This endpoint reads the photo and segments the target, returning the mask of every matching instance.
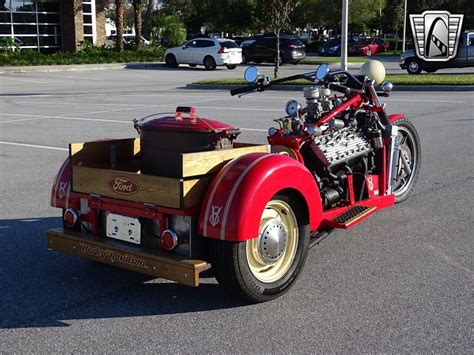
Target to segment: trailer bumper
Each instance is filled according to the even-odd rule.
[[[197,287],[199,284],[199,274],[208,268],[208,264],[204,261],[187,259],[159,251],[152,250],[133,246],[128,247],[127,245],[103,238],[97,239],[91,239],[80,234],[69,231],[65,232],[61,229],[51,229],[46,232],[48,250],[59,251],[126,269],[173,281],[190,286]]]

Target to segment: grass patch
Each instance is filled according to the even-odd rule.
[[[425,74],[417,75],[401,74],[399,75],[387,75],[386,80],[390,81],[395,85],[474,85],[474,74],[456,75],[443,75]],[[201,80],[193,83],[195,84],[210,85],[246,85],[245,80],[240,78],[226,78],[228,79],[208,80]],[[302,79],[289,82],[287,84],[296,85],[311,85],[308,81]]]
[[[302,62],[302,63],[307,64],[312,64],[331,63],[340,63],[341,61],[340,57],[306,57]],[[369,59],[366,57],[348,57],[348,62],[353,63],[360,63],[365,62]]]
[[[112,49],[97,47],[90,47],[80,51],[74,52],[70,51],[62,52],[57,52],[50,54],[40,53],[34,50],[24,50],[12,51],[6,50],[0,51],[0,66],[21,66],[44,65],[61,65],[84,64],[119,63],[140,62],[145,62],[162,61],[164,53],[164,49],[160,48],[150,48],[135,50],[126,50],[122,53],[118,53]]]
[[[474,74],[454,75],[446,74],[448,75],[440,74],[424,74],[418,75],[400,74],[387,75],[386,80],[391,81],[395,85],[474,85]]]

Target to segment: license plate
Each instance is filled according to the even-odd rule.
[[[140,244],[141,238],[141,225],[138,219],[130,217],[120,215],[112,213],[109,213],[106,218],[106,235],[111,238],[133,243],[136,244]]]

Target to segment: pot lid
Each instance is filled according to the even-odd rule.
[[[144,121],[139,121],[138,126],[140,130],[172,131],[193,132],[204,132],[227,131],[235,130],[235,128],[223,122],[201,118],[196,116],[194,107],[178,107],[175,116],[167,116],[156,118],[151,118]]]

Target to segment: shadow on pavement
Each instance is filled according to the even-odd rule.
[[[0,250],[0,280],[2,280],[2,292],[0,292],[0,328],[46,327],[69,326],[67,320],[142,316],[184,313],[238,307],[246,304],[231,299],[220,289],[213,279],[204,279],[204,284],[197,288],[193,288],[153,278],[149,276],[54,252],[47,251],[44,233],[46,229],[60,225],[60,218],[5,219],[0,221],[0,239],[2,243]]]

